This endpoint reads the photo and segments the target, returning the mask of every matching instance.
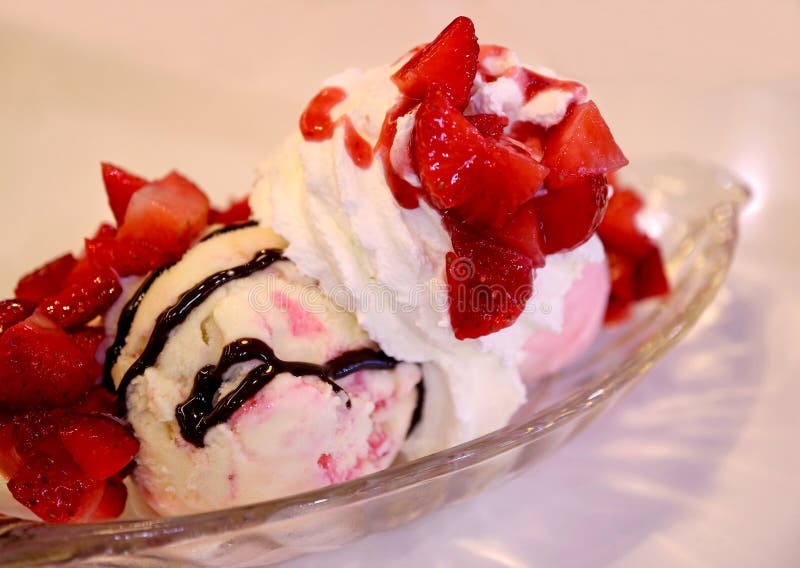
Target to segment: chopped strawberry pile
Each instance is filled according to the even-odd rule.
[[[635,219],[644,204],[633,189],[615,184],[614,194],[609,202],[606,214],[598,228],[598,233],[605,246],[608,257],[611,279],[611,290],[605,318],[607,323],[618,322],[627,318],[634,302],[648,298],[662,296],[669,293],[669,284],[665,274],[662,258],[656,243],[637,227]]]
[[[85,243],[83,254],[78,258],[68,253],[23,276],[17,285],[14,299],[0,301],[0,470],[13,497],[47,522],[99,521],[118,517],[124,508],[127,493],[123,480],[138,449],[138,442],[122,420],[123,406],[117,396],[101,386],[105,335],[103,319],[107,311],[122,295],[121,276],[142,275],[179,259],[209,224],[233,224],[248,220],[251,212],[246,201],[235,201],[226,210],[211,210],[207,197],[196,185],[175,171],[156,181],[146,180],[104,162],[101,174],[116,225],[104,224]]]
[[[419,196],[442,214],[455,251],[446,257],[451,322],[457,339],[480,337],[511,325],[522,313],[528,296],[518,291],[532,288],[534,269],[544,266],[545,255],[570,250],[587,241],[594,234],[606,210],[608,191],[606,176],[627,164],[627,160],[615,142],[595,103],[584,101],[587,89],[579,83],[548,77],[514,65],[501,72],[518,84],[525,101],[552,87],[569,94],[570,103],[563,120],[548,129],[525,121],[510,124],[505,115],[467,114],[476,74],[486,83],[498,80],[489,59],[502,59],[507,50],[496,46],[479,46],[471,20],[460,16],[430,43],[416,52],[392,77],[406,101],[419,101],[418,107],[402,101],[387,114],[381,139],[386,148],[385,131],[393,135],[399,107],[408,113],[417,108],[410,150],[413,164],[422,186],[415,194],[406,185],[398,192],[397,174],[385,159],[386,176],[401,207],[415,208]],[[472,277],[459,280],[455,269],[465,269]]]

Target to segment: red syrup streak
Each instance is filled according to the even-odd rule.
[[[403,97],[386,114],[375,150],[380,156],[384,170],[385,178],[398,204],[405,209],[416,209],[419,205],[419,189],[409,183],[396,172],[391,162],[390,153],[397,131],[397,120],[412,111],[421,101]]]
[[[370,145],[356,130],[348,116],[344,115],[335,121],[331,118],[331,110],[348,97],[345,90],[339,87],[325,87],[308,104],[300,119],[300,129],[306,141],[320,142],[330,139],[338,126],[343,123],[345,130],[345,145],[349,156],[356,166],[363,169],[369,168],[373,160],[373,152]]]

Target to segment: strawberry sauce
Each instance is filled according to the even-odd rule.
[[[371,146],[356,130],[349,116],[345,115],[334,121],[331,116],[331,110],[338,104],[344,101],[347,97],[346,91],[339,87],[325,87],[310,102],[301,116],[300,121],[300,128],[305,141],[320,142],[331,139],[334,132],[339,125],[343,125],[345,130],[345,144],[348,154],[355,165],[363,170],[371,166],[373,159],[373,151]]]

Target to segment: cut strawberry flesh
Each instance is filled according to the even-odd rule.
[[[57,324],[64,328],[69,328],[85,324],[106,311],[120,295],[122,290],[116,275],[110,268],[97,268],[94,273],[68,286],[53,297],[45,299],[39,307],[38,311]]]
[[[493,138],[498,138],[503,132],[509,121],[507,117],[501,116],[494,114],[475,114],[464,117],[485,136]]]
[[[227,209],[221,210],[211,209],[209,216],[209,224],[217,224],[230,225],[243,222],[249,220],[252,214],[248,196],[231,202]]]
[[[42,406],[49,407],[65,406],[77,402],[98,379],[100,372],[98,363],[73,342],[63,330],[45,318],[36,314],[7,330],[0,339],[0,383],[3,387],[0,391],[0,410],[16,411]]]
[[[55,294],[61,290],[67,278],[77,262],[72,254],[66,254],[51,261],[20,279],[15,290],[16,298],[38,303],[47,297]]]
[[[539,220],[544,252],[550,254],[570,250],[586,242],[596,230],[603,217],[607,205],[608,189],[605,176],[599,175],[586,177],[574,178],[557,186],[551,185],[544,194],[537,196],[534,201]]]
[[[59,432],[61,441],[77,465],[87,474],[94,479],[106,479],[120,471],[131,461],[138,451],[139,445],[135,438],[126,429],[113,419],[103,415],[77,414],[69,417],[62,425]]]
[[[116,478],[110,478],[105,481],[104,489],[102,497],[96,508],[91,514],[89,518],[90,521],[97,522],[114,519],[120,516],[124,510],[127,498],[127,488],[121,480]]]
[[[467,106],[471,90],[477,71],[479,47],[472,21],[465,17],[458,17],[441,32],[434,40],[419,51],[399,70],[391,78],[405,96],[417,99],[423,99],[434,86],[444,89],[455,107],[462,110]]]
[[[493,240],[470,230],[466,225],[445,217],[453,242],[454,253],[448,253],[446,260],[450,317],[456,339],[463,339],[480,337],[507,327],[519,317],[532,293],[533,263],[529,258]]]
[[[130,201],[134,193],[146,185],[148,181],[109,163],[103,162],[101,166],[103,180],[110,206],[118,225],[122,224]]]
[[[545,141],[545,150],[542,162],[561,178],[573,176],[588,176],[601,175],[613,172],[628,164],[628,161],[616,143],[608,127],[594,102],[589,102],[572,105],[567,112],[562,121],[550,130]]]
[[[32,314],[36,307],[35,303],[26,300],[14,299],[0,301],[0,336],[9,328],[22,321]]]

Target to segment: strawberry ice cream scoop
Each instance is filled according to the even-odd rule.
[[[179,262],[140,287],[118,320],[123,339],[112,372],[115,384],[125,395],[129,420],[141,445],[133,478],[148,504],[162,515],[192,513],[272,499],[355,478],[387,467],[395,458],[408,433],[417,404],[420,370],[417,365],[398,362],[379,351],[351,315],[328,300],[314,283],[281,255],[285,243],[268,229],[251,226],[216,234],[193,247]]]

